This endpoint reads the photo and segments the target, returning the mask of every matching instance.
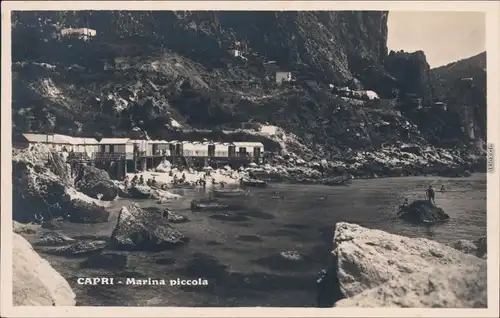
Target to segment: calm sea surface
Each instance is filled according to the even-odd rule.
[[[444,243],[448,243],[461,239],[475,239],[486,233],[486,175],[478,174],[468,178],[453,179],[430,177],[421,177],[356,180],[348,187],[329,187],[317,185],[296,185],[272,184],[268,189],[252,189],[250,195],[244,199],[229,199],[242,201],[243,208],[235,211],[240,216],[237,220],[227,221],[213,218],[213,212],[192,212],[189,208],[191,199],[206,196],[203,190],[177,190],[184,198],[161,206],[150,200],[135,201],[142,207],[156,214],[167,206],[177,213],[188,217],[191,222],[173,225],[191,240],[186,246],[170,251],[128,253],[132,266],[127,269],[106,270],[102,269],[81,269],[80,264],[85,258],[68,258],[49,255],[43,255],[69,282],[77,295],[79,305],[98,306],[315,306],[315,283],[317,272],[326,265],[334,223],[341,221],[352,222],[367,227],[412,237],[424,237]],[[452,217],[448,223],[431,227],[410,225],[394,217],[396,209],[406,197],[410,200],[425,198],[425,190],[430,183],[438,190],[443,184],[448,191],[444,193],[436,192],[436,203]],[[150,278],[154,279],[201,278],[208,280],[209,285],[200,287],[158,286],[83,286],[76,284],[77,277],[96,277],[100,276]],[[70,236],[110,237],[119,209],[132,201],[118,200],[109,208],[113,213],[110,222],[102,224],[64,224],[62,231]],[[296,251],[302,254],[305,260],[292,266],[283,263],[275,255],[283,251]],[[285,197],[281,200],[273,197],[272,191],[278,191]]]

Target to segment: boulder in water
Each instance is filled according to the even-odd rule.
[[[166,214],[167,220],[171,223],[184,223],[189,221],[189,219],[185,216],[176,214],[172,212],[168,209],[165,209],[163,213],[164,213],[164,217]]]
[[[77,223],[96,223],[107,222],[109,217],[109,212],[103,207],[98,205],[93,202],[91,203],[83,201],[84,200],[75,199],[71,201],[71,212],[69,216],[69,221]]]
[[[485,290],[486,282],[485,261],[474,256],[465,254],[450,247],[430,240],[419,238],[410,238],[392,234],[382,231],[365,228],[358,225],[341,222],[336,224],[331,262],[328,272],[330,279],[322,280],[321,290],[323,294],[317,296],[324,301],[330,297],[331,305],[345,297],[354,299],[340,301],[339,306],[353,306],[357,303],[364,307],[391,306],[405,307],[414,302],[418,303],[416,296],[421,295],[420,306],[447,307],[464,307],[474,304],[483,305],[486,301]],[[434,297],[433,288],[443,295],[450,295],[450,300],[446,297]],[[451,279],[443,273],[452,272]],[[475,271],[472,279],[466,276]],[[425,296],[426,291],[431,293]]]
[[[152,195],[152,191],[151,187],[144,185],[136,185],[127,190],[131,198],[140,199],[149,199]]]
[[[50,233],[46,233],[34,244],[38,245],[49,246],[58,246],[70,244],[75,242],[75,240],[61,233],[57,232],[48,232]]]
[[[411,222],[417,223],[432,224],[448,220],[451,217],[440,208],[433,205],[430,201],[426,200],[418,200],[413,202],[407,206],[401,206],[398,215],[401,218]]]
[[[95,252],[103,250],[107,245],[106,241],[98,240],[96,241],[79,241],[75,243],[68,245],[56,248],[46,249],[41,250],[46,253],[51,254],[65,256],[82,256],[86,254]]]
[[[117,223],[112,233],[110,241],[110,246],[116,249],[129,250],[155,250],[168,248],[180,245],[186,242],[184,236],[177,230],[169,225],[160,225],[160,215],[145,212],[138,205],[134,204],[127,207],[123,207],[120,212]]]
[[[114,200],[117,196],[119,192],[119,187],[111,179],[106,171],[97,168],[92,166],[85,166],[81,172],[78,176],[75,181],[76,186],[79,191],[93,198],[99,199],[98,194],[103,195],[100,199],[106,201],[110,201]]]

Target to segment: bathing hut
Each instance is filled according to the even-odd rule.
[[[136,143],[132,140],[128,138],[103,138],[99,143],[99,150],[96,154],[96,158],[107,159],[113,160],[123,158],[123,159],[132,160],[134,157],[134,146]]]
[[[74,137],[72,138],[73,142],[73,146],[72,148],[74,153],[84,155],[89,158],[93,158],[95,154],[99,151],[99,143],[95,138],[79,137]]]
[[[183,142],[183,155],[186,157],[208,157],[208,145],[207,143],[195,142]]]
[[[235,142],[233,143],[236,149],[236,156],[241,157],[250,157],[256,159],[261,158],[264,151],[264,146],[262,143],[258,142]]]
[[[176,157],[183,156],[183,144],[182,142],[177,140],[172,140],[174,141],[170,141],[169,144],[170,156]]]
[[[47,145],[53,149],[57,151],[69,151],[73,148],[74,144],[73,137],[59,134],[48,134],[26,133],[22,133],[14,142],[16,147],[21,148],[27,148],[32,146],[36,144],[43,144]]]
[[[214,143],[214,155],[212,156],[219,158],[225,158],[230,157],[230,153],[229,148],[231,144],[232,143],[221,143],[217,142],[219,143]],[[233,145],[233,149],[234,151],[234,147]]]
[[[164,156],[170,156],[170,151],[169,142],[165,140],[160,140],[155,144],[157,145],[156,147],[160,154]]]

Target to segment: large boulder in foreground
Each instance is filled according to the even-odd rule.
[[[43,259],[34,251],[32,247],[24,238],[17,234],[13,234],[13,302],[14,306],[73,306],[76,304],[75,295],[67,281],[56,271],[50,265],[47,261]]]
[[[465,266],[443,267],[437,268],[430,272],[420,272],[409,275],[396,278],[386,283],[357,295],[352,298],[342,300],[336,303],[335,307],[393,307],[416,308],[487,308],[487,277],[486,262],[477,266]]]
[[[471,305],[478,306],[486,303],[485,293],[486,283],[485,260],[461,252],[451,247],[429,240],[421,238],[410,238],[392,234],[383,231],[367,229],[358,225],[341,222],[336,224],[334,239],[334,249],[332,253],[332,262],[329,272],[334,279],[323,283],[337,284],[329,290],[339,290],[344,297],[350,298],[366,292],[368,297],[374,297],[373,305],[368,301],[361,301],[362,295],[351,302],[345,300],[339,304],[350,304],[359,303],[363,306],[406,306],[413,303],[415,295],[421,295],[420,306],[447,307],[467,307]],[[451,297],[449,301],[445,297],[435,298],[424,293],[436,288],[435,293],[440,293]],[[476,270],[472,279],[462,275],[468,275]],[[380,288],[377,292],[367,292],[375,288]],[[440,273],[451,273],[451,279],[446,275]],[[332,303],[341,299],[334,299]],[[433,287],[428,287],[430,283]],[[392,288],[397,285],[397,289]]]
[[[78,190],[79,191],[93,198],[98,199],[102,195],[100,199],[106,201],[110,201],[114,200],[117,196],[120,190],[118,186],[111,179],[106,171],[97,168],[92,166],[84,166],[74,182]]]
[[[430,201],[426,200],[417,200],[406,206],[401,206],[398,212],[398,217],[410,222],[417,223],[430,224],[434,224],[439,222],[443,222],[449,220],[449,215],[445,213],[443,209],[433,205]]]
[[[167,224],[162,225],[162,215],[149,213],[140,208],[136,203],[127,207],[123,207],[120,212],[117,223],[112,233],[110,240],[110,248],[125,250],[159,250],[171,248],[185,243],[187,240],[178,230]]]

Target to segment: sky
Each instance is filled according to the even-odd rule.
[[[388,19],[388,48],[395,51],[402,50],[413,52],[419,50],[424,51],[431,68],[441,66],[465,58],[473,56],[486,50],[485,37],[486,29],[485,14],[481,12],[420,11],[390,11]]]

